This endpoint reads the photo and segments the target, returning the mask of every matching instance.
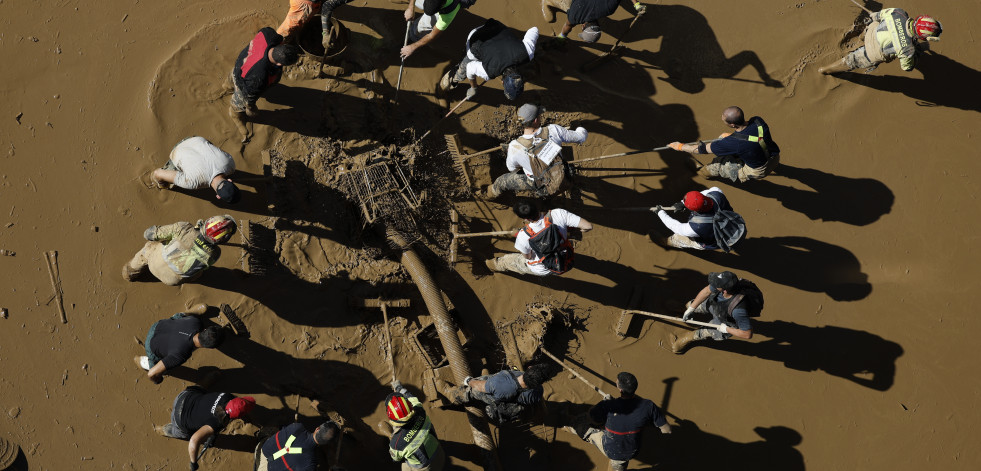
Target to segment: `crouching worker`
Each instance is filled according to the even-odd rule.
[[[510,272],[542,276],[564,273],[572,268],[574,252],[569,238],[568,227],[579,228],[583,233],[593,229],[592,223],[566,210],[556,208],[549,211],[541,211],[532,200],[519,200],[514,207],[514,213],[524,220],[526,225],[516,236],[515,247],[519,252],[487,260],[485,265],[493,272]]]
[[[672,345],[672,351],[677,354],[682,354],[691,342],[710,338],[717,341],[725,340],[733,336],[747,340],[752,338],[752,325],[749,318],[759,316],[763,307],[763,294],[756,285],[748,280],[740,279],[731,271],[709,273],[708,278],[708,285],[699,292],[694,299],[688,302],[682,319],[687,320],[696,314],[711,315],[710,323],[718,326],[714,328],[702,328],[687,333],[675,339]]]
[[[154,426],[154,430],[159,434],[166,437],[189,441],[187,453],[190,459],[190,469],[194,471],[198,469],[197,459],[202,449],[210,446],[216,436],[233,420],[243,417],[253,409],[256,403],[255,399],[251,397],[238,398],[229,393],[217,392],[209,392],[197,386],[191,386],[182,391],[174,400],[170,423],[163,426]]]
[[[390,454],[393,460],[400,463],[402,471],[440,471],[445,468],[446,458],[430,419],[420,401],[396,381],[393,385],[395,391],[386,398],[386,410],[390,424],[393,429],[390,442]]]
[[[320,461],[320,455],[318,448],[324,449],[339,433],[339,427],[335,422],[329,420],[319,426],[312,432],[308,432],[301,423],[293,423],[283,428],[267,439],[260,446],[260,451],[255,471],[317,471]]]
[[[529,367],[523,372],[515,370],[503,370],[497,373],[474,378],[466,377],[462,386],[453,386],[445,382],[440,382],[441,392],[455,404],[464,405],[476,402],[485,404],[485,411],[493,423],[500,424],[515,421],[542,402],[543,394],[543,384],[548,377],[547,366],[539,364]]]
[[[212,217],[195,225],[183,221],[164,226],[152,226],[144,231],[144,238],[149,241],[122,269],[122,277],[128,281],[135,281],[146,268],[159,280],[165,284],[172,286],[195,280],[208,268],[216,263],[221,253],[219,245],[228,242],[237,229],[235,221],[228,215]]]
[[[510,172],[499,177],[487,189],[486,198],[492,199],[496,198],[506,191],[531,191],[540,197],[547,197],[560,193],[566,186],[566,174],[568,170],[562,156],[562,145],[570,143],[583,144],[589,134],[582,126],[573,131],[557,124],[543,125],[544,108],[531,104],[524,104],[518,110],[518,115],[524,128],[524,135],[510,142],[507,152],[506,166]]]
[[[201,319],[196,315],[188,315],[195,313],[201,315],[205,313],[207,306],[202,304],[195,307],[197,311],[187,313],[183,312],[175,314],[171,318],[158,321],[151,326],[148,332],[144,343],[146,355],[134,357],[135,363],[142,369],[147,371],[147,376],[153,383],[158,384],[162,382],[165,372],[172,370],[186,362],[197,348],[217,348],[223,341],[225,332],[223,328],[214,325],[203,328]]]

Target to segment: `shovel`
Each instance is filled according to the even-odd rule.
[[[575,370],[568,366],[561,360],[543,348],[542,347],[541,351],[550,358],[552,359],[587,385],[599,394],[606,400],[610,399],[613,397],[606,393],[596,386],[591,383]]]

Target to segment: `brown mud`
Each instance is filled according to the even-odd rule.
[[[349,30],[349,46],[319,73],[320,61],[307,57],[262,97],[251,143],[243,146],[228,116],[225,82],[237,54],[261,26],[278,26],[287,10],[286,0],[32,3],[0,0],[3,112],[0,122],[0,239],[4,318],[0,318],[0,468],[40,470],[187,469],[186,443],[156,436],[151,425],[166,423],[174,395],[191,383],[259,399],[250,423],[235,421],[202,459],[202,470],[249,470],[257,435],[291,421],[295,412],[310,426],[329,416],[345,423],[341,464],[352,470],[393,469],[378,424],[391,375],[380,310],[357,307],[360,299],[409,298],[410,307],[389,309],[396,376],[423,399],[455,469],[479,469],[480,458],[462,411],[440,408],[426,357],[436,355],[429,313],[386,237],[342,187],[345,175],[383,154],[404,168],[421,210],[384,220],[412,221],[420,255],[446,296],[474,374],[537,361],[555,365],[542,418],[493,430],[506,469],[605,469],[606,461],[594,447],[561,430],[565,420],[601,397],[536,351],[542,345],[610,394],[618,371],[633,371],[640,380],[639,394],[665,406],[676,432],[668,438],[648,429],[632,469],[977,469],[979,361],[972,339],[981,323],[969,310],[969,288],[978,274],[976,174],[981,58],[974,43],[981,3],[914,0],[887,6],[941,18],[947,32],[910,74],[889,63],[872,72],[825,77],[815,71],[853,47],[865,15],[848,0],[780,2],[651,2],[615,58],[586,74],[578,66],[604,53],[633,19],[622,8],[604,23],[599,44],[552,43],[565,16],[547,25],[535,0],[484,0],[461,14],[440,40],[407,59],[397,106],[392,103],[404,30],[403,3],[358,0],[335,11]],[[587,163],[576,180],[579,189],[553,201],[597,225],[577,242],[576,268],[565,276],[536,279],[489,273],[482,261],[513,250],[510,239],[474,238],[461,244],[458,264],[448,265],[450,207],[458,209],[466,233],[507,229],[520,225],[507,203],[476,201],[456,173],[442,136],[456,132],[466,153],[501,146],[521,131],[495,80],[451,116],[439,119],[465,95],[462,88],[438,95],[434,84],[459,60],[468,31],[491,16],[520,31],[537,25],[543,33],[522,102],[544,103],[552,122],[589,129],[587,145],[570,148],[575,159],[715,137],[724,130],[719,111],[734,104],[766,119],[782,149],[782,166],[764,181],[735,186],[696,177],[685,155],[671,151]],[[637,318],[623,341],[612,330],[637,288],[637,309],[673,314],[705,284],[705,274],[724,267],[758,283],[767,297],[752,340],[697,345],[681,356],[670,353],[669,340],[683,328]],[[228,211],[244,225],[218,263],[195,283],[176,288],[148,280],[124,283],[118,269],[141,247],[141,232],[150,225],[196,220]],[[668,251],[650,242],[663,228],[654,215],[612,209],[676,202],[685,191],[719,185],[748,222],[750,238],[733,254]],[[214,323],[221,303],[229,304],[249,329],[214,351],[202,351],[156,386],[130,362],[152,322],[204,302]],[[233,209],[217,204],[210,192],[157,190],[147,179],[181,138],[202,135],[235,157],[243,200]],[[475,159],[478,188],[506,170],[502,152]],[[60,319],[44,253],[56,250],[66,325]]]

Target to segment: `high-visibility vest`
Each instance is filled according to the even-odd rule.
[[[276,444],[279,449],[272,456],[273,460],[283,459],[283,463],[289,468],[289,467],[285,459],[285,455],[290,454],[302,454],[303,452],[302,448],[290,447],[297,437],[290,435],[284,445],[280,445],[279,435],[278,431],[276,435]]]

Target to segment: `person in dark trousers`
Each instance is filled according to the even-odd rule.
[[[394,381],[393,386],[395,391],[386,398],[386,410],[392,430],[389,449],[390,455],[394,462],[401,463],[401,471],[441,471],[445,467],[447,459],[430,419],[420,401],[403,387],[400,382]]]
[[[671,434],[671,428],[662,412],[651,400],[635,395],[638,384],[636,377],[628,372],[620,372],[617,377],[617,387],[620,392],[620,397],[602,401],[589,410],[588,417],[593,425],[587,429],[581,438],[595,445],[610,461],[609,469],[616,471],[626,470],[628,461],[636,456],[639,450],[643,428],[648,425],[653,425],[659,428],[662,434]],[[566,429],[578,434],[571,426]]]
[[[503,370],[497,373],[474,378],[466,377],[463,385],[454,387],[445,382],[440,383],[444,395],[456,404],[483,403],[488,417],[498,424],[515,420],[525,411],[539,404],[543,397],[543,384],[548,377],[547,366],[538,364],[528,367],[524,372],[513,370]]]
[[[673,149],[694,154],[715,154],[716,156],[711,163],[698,169],[698,174],[708,178],[720,178],[734,183],[765,178],[779,165],[780,149],[773,140],[767,123],[758,115],[746,120],[740,107],[730,106],[723,111],[722,120],[734,131],[721,134],[718,140],[710,143],[684,144],[676,141],[667,145]]]
[[[154,384],[162,383],[164,373],[186,362],[197,348],[217,348],[224,340],[224,328],[212,326],[202,329],[202,323],[198,315],[203,315],[208,306],[201,304],[186,312],[177,313],[170,318],[158,321],[150,327],[144,343],[146,355],[134,357],[134,362],[141,368],[147,371],[147,376]]]
[[[328,33],[330,29],[332,13],[335,8],[343,4],[349,3],[354,0],[289,0],[290,7],[286,16],[282,24],[277,28],[276,32],[288,40],[294,39],[296,35],[311,18],[319,12],[321,15],[322,41],[323,45],[326,51],[328,44]]]
[[[198,470],[197,459],[202,447],[207,447],[231,420],[243,417],[253,409],[256,403],[255,399],[251,397],[238,398],[229,393],[217,392],[209,392],[198,386],[190,386],[180,393],[174,400],[170,423],[163,426],[154,426],[154,430],[162,436],[189,441],[188,450],[191,471]]]
[[[613,14],[620,4],[630,3],[625,0],[542,0],[542,12],[545,19],[549,24],[555,22],[555,10],[566,12],[568,19],[557,37],[564,40],[576,25],[582,25],[582,31],[578,37],[588,43],[596,43],[602,35],[599,23],[600,18],[605,18]],[[631,4],[638,17],[646,12],[646,6],[636,1]]]
[[[691,342],[708,338],[718,341],[724,340],[733,336],[747,340],[752,338],[752,326],[748,309],[748,299],[740,293],[737,286],[740,280],[733,272],[728,271],[709,273],[708,278],[708,285],[699,292],[694,299],[687,304],[683,319],[687,320],[695,314],[709,314],[713,317],[710,323],[719,326],[715,329],[707,328],[702,328],[687,333],[677,338],[672,344],[672,351],[680,355]]]
[[[699,250],[716,250],[720,248],[717,244],[713,224],[713,216],[720,210],[733,211],[732,207],[725,196],[719,188],[713,187],[701,192],[693,191],[687,193],[682,202],[676,203],[672,209],[676,212],[687,210],[692,211],[687,223],[682,223],[667,214],[664,209],[657,210],[658,217],[673,234],[664,241],[667,246],[677,248],[687,248]]]
[[[449,71],[443,77],[439,85],[442,90],[449,90],[465,80],[469,81],[470,87],[467,93],[467,99],[474,97],[477,90],[477,76],[487,81],[500,76],[503,83],[504,95],[510,100],[516,100],[524,90],[524,80],[517,67],[533,60],[539,34],[538,27],[533,27],[526,31],[523,38],[519,38],[500,22],[491,17],[481,26],[472,30],[468,36],[465,55],[455,71]]]
[[[230,104],[229,113],[243,138],[241,142],[246,142],[251,138],[245,125],[249,117],[254,117],[257,113],[256,103],[262,93],[270,86],[280,81],[283,67],[294,64],[299,60],[299,46],[291,44],[281,44],[284,38],[269,26],[261,29],[239,55],[235,63],[231,76],[234,89]]]
[[[293,423],[284,427],[259,445],[260,449],[259,461],[254,471],[317,471],[320,463],[318,448],[325,449],[339,432],[340,428],[334,421],[328,420],[319,426],[312,432],[308,432],[301,423]]]

